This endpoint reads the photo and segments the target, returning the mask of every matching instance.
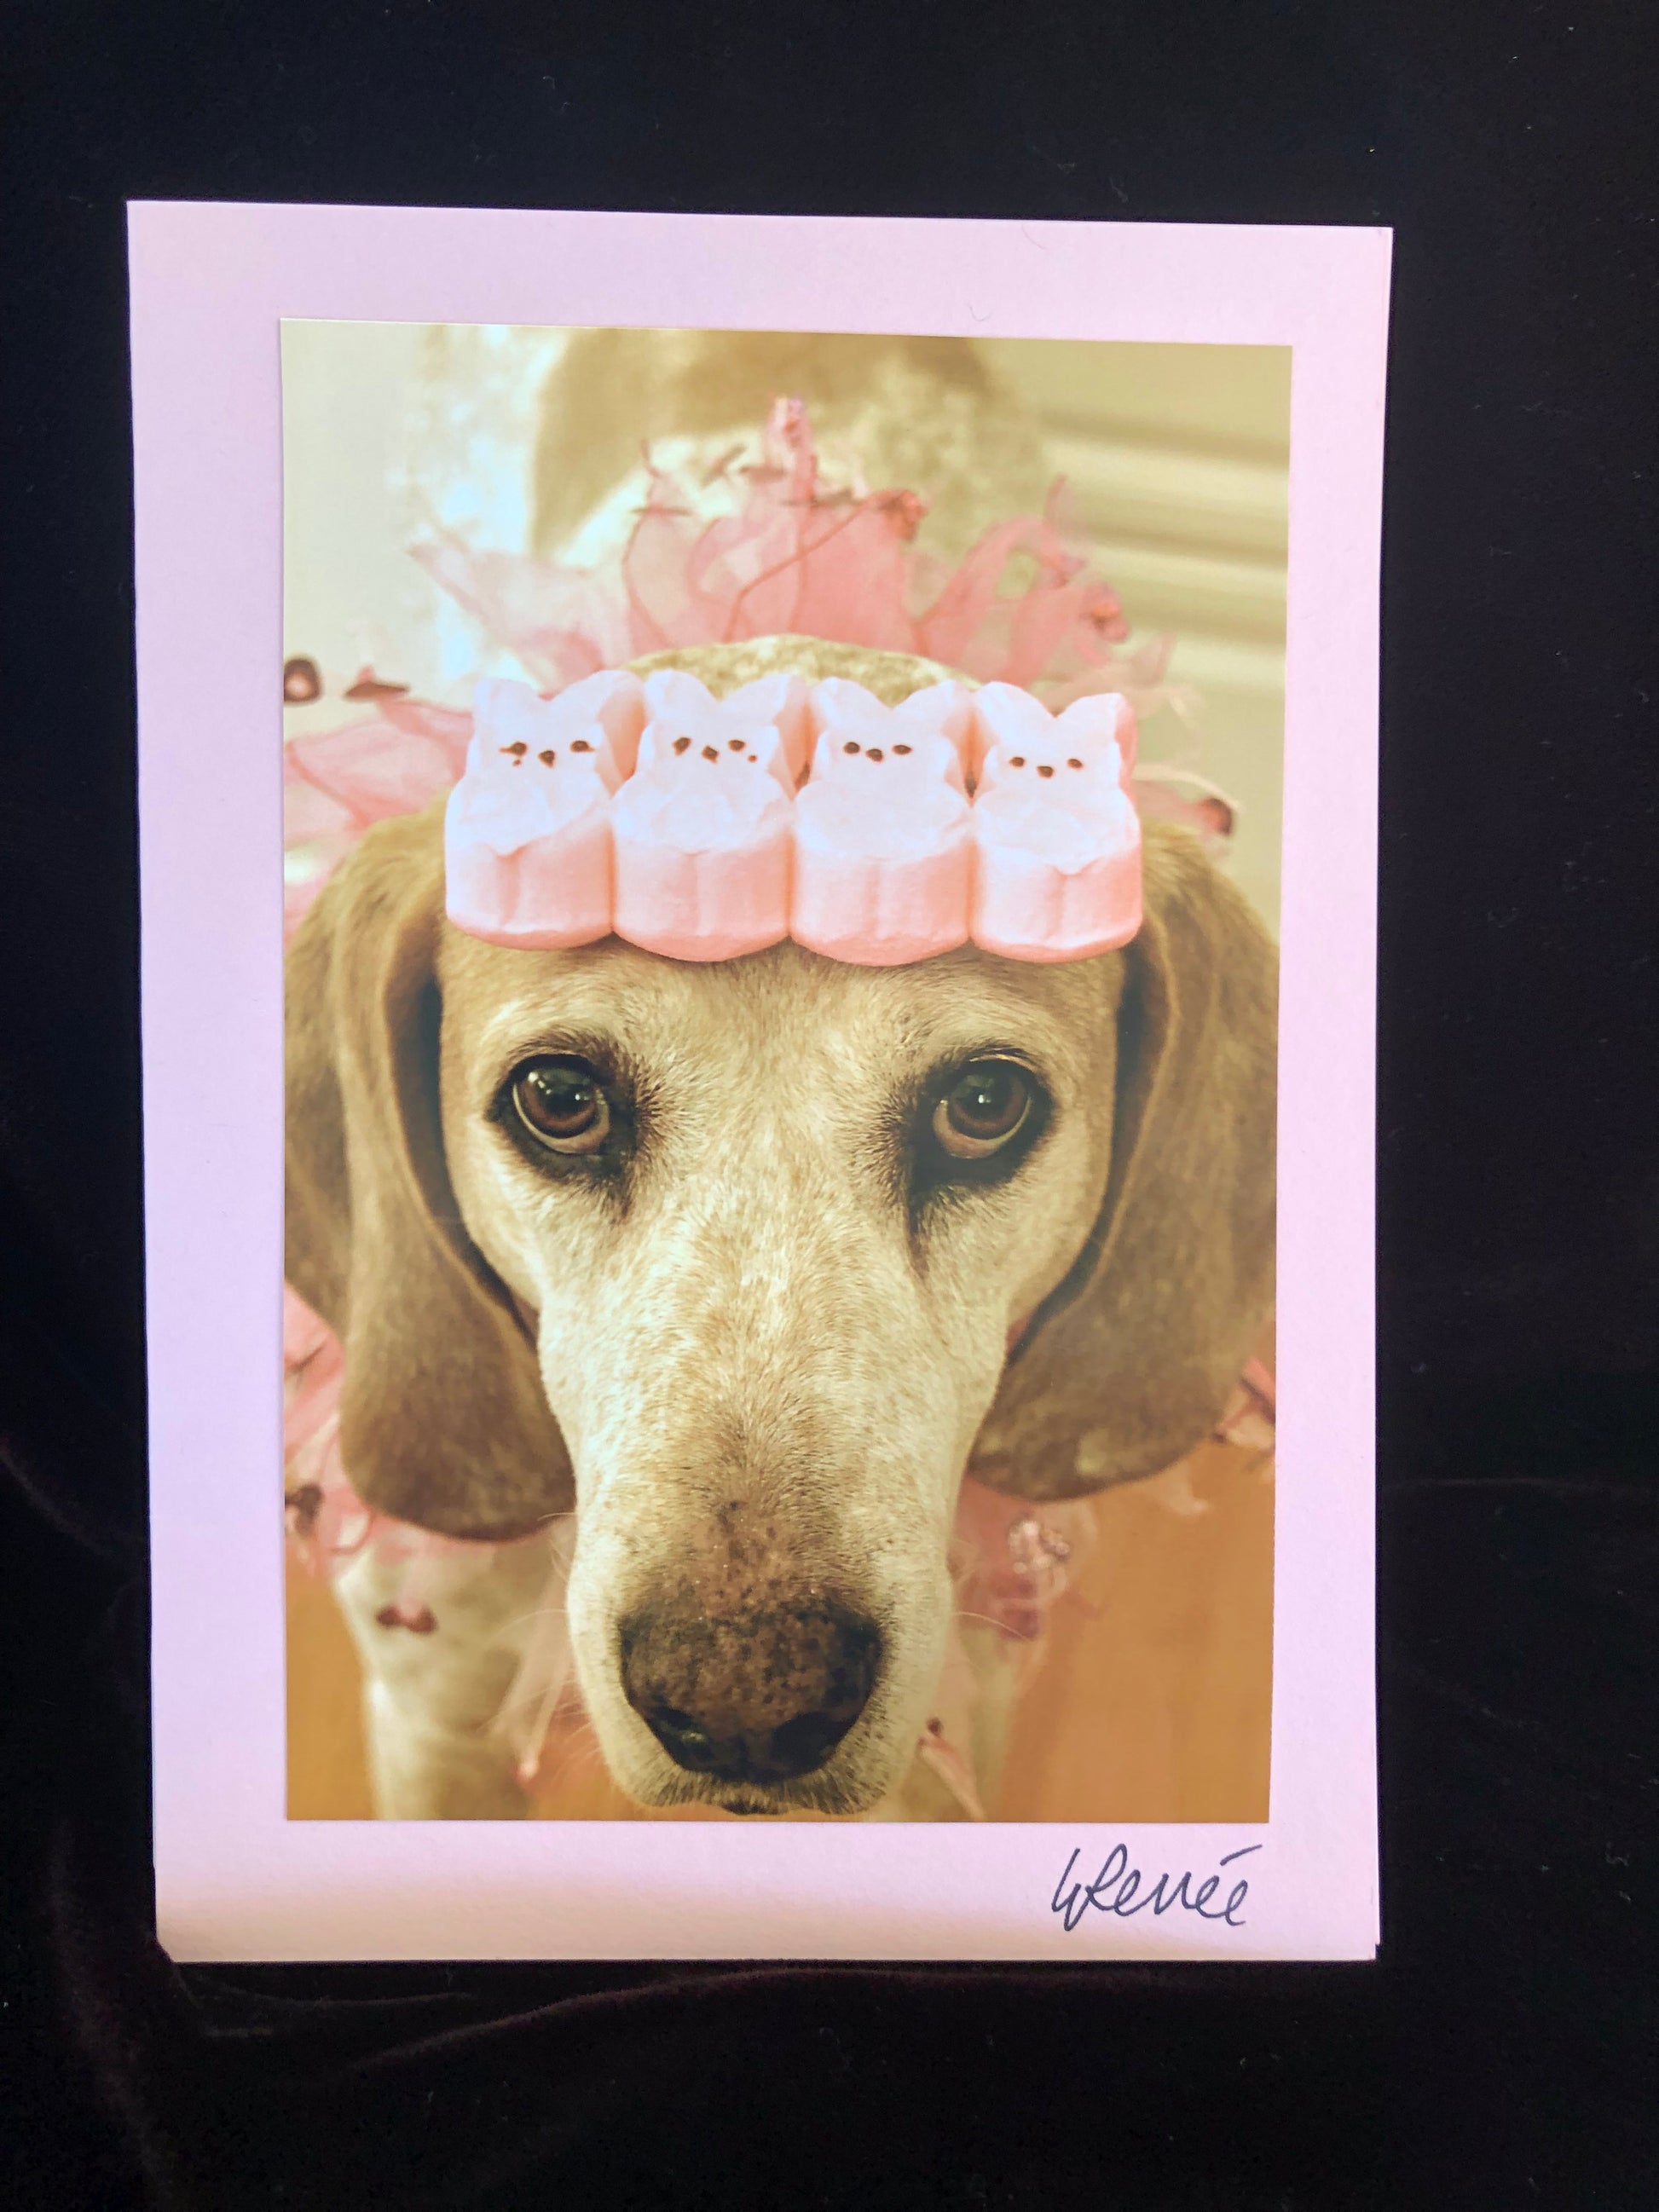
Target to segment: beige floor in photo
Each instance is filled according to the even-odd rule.
[[[1094,1501],[1098,1539],[1053,1616],[1048,1650],[1023,1698],[1000,1798],[990,1817],[1007,1821],[1255,1822],[1267,1818],[1272,1660],[1273,1484],[1272,1458],[1232,1443],[1206,1444],[1171,1475],[1111,1491]],[[290,1565],[288,1595],[289,1817],[360,1820],[372,1816],[364,1764],[356,1657],[329,1592]],[[608,1778],[590,1733],[580,1724],[549,1743],[532,1812],[539,1819],[638,1820],[732,1818],[711,1808],[648,1812],[629,1803]]]

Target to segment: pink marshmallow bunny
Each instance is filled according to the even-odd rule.
[[[810,780],[796,798],[794,888],[790,934],[807,948],[856,965],[905,964],[961,945],[968,938],[973,854],[961,756],[948,728],[966,734],[968,721],[960,686],[940,684],[890,710],[858,684],[832,678],[815,689],[812,712],[820,729]]]
[[[497,678],[477,684],[465,772],[448,799],[445,825],[447,909],[455,926],[487,941],[526,949],[555,949],[587,944],[609,933],[611,924],[611,842],[609,799],[625,773],[617,749],[631,757],[644,707],[636,679],[607,672],[544,702],[526,684]]]
[[[1127,766],[1118,732],[1133,746],[1133,720],[1124,702],[1106,695],[1091,695],[1054,718],[1030,695],[992,684],[975,696],[975,716],[983,744],[973,813],[976,866],[971,923],[973,940],[983,949],[1019,960],[1056,961],[1085,957],[1121,945],[1135,934],[1141,921],[1141,840],[1139,817],[1127,788]]]
[[[646,682],[652,719],[641,737],[635,773],[611,806],[615,861],[614,924],[616,933],[642,949],[690,961],[717,961],[764,949],[788,935],[793,778],[779,729],[759,721],[754,702],[716,702],[701,684],[676,672],[659,672]]]

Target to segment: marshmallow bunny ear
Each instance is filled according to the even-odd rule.
[[[1146,824],[1144,927],[1124,951],[1112,1164],[1105,1201],[1076,1267],[1036,1315],[1012,1357],[969,1465],[975,1480],[1005,1492],[1042,1501],[1076,1496],[1161,1471],[1194,1448],[1219,1419],[1272,1305],[1274,1268],[1277,1013],[1275,949],[1243,898],[1180,827]]]
[[[340,1338],[347,1353],[340,1426],[343,1463],[356,1493],[383,1513],[451,1535],[493,1539],[523,1534],[574,1504],[570,1462],[541,1389],[533,1346],[507,1295],[465,1234],[446,1167],[438,1104],[439,997],[434,961],[445,900],[441,809],[382,823],[364,839],[308,912],[288,953],[285,1277]]]

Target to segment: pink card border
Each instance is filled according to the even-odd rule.
[[[1377,1942],[1373,1625],[1373,1141],[1378,589],[1384,380],[1391,234],[1379,230],[135,203],[129,210],[135,438],[157,1923],[176,1960],[379,1958],[1364,1959]],[[281,1115],[281,464],[278,321],[282,318],[850,330],[1291,345],[1294,349],[1282,923],[1279,1421],[1271,1820],[1262,1827],[801,1826],[598,1823],[290,1823],[284,1815],[283,1612],[272,1476],[280,1428]],[[1120,1838],[1151,1881],[1255,1844],[1243,1928],[1091,1915],[1068,1935],[1050,1905],[1072,1849],[1093,1868]]]

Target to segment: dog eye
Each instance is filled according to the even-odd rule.
[[[540,1144],[561,1154],[588,1154],[603,1146],[611,1124],[609,1103],[599,1075],[592,1066],[580,1060],[548,1058],[528,1062],[513,1078],[511,1092],[514,1106],[524,1127]]]
[[[964,1068],[939,1101],[933,1115],[933,1134],[942,1149],[953,1158],[967,1161],[986,1159],[1002,1149],[1025,1126],[1033,1109],[1034,1090],[1031,1079],[1015,1062],[984,1059]]]

